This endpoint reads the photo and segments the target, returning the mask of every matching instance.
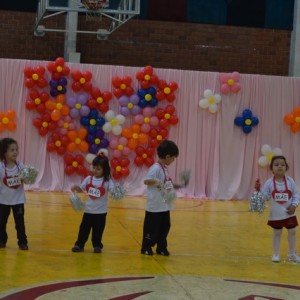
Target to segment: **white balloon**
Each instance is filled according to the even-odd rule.
[[[208,98],[213,97],[213,93],[212,90],[208,89],[207,88],[204,92],[204,97],[208,99]]]
[[[265,144],[264,144],[261,149],[262,154],[266,155],[265,156],[269,155],[272,151],[271,147],[269,145]]]
[[[115,113],[111,110],[110,110],[108,111],[107,111],[105,115],[106,119],[110,121],[111,120],[115,117]]]
[[[122,127],[119,125],[117,125],[112,128],[112,133],[115,135],[120,135],[122,131]]]
[[[273,152],[274,156],[277,156],[282,155],[282,150],[280,148],[276,147],[277,148],[274,148],[272,152]]]
[[[108,121],[107,124],[106,122],[102,128],[105,133],[107,133],[111,131],[112,129],[112,127],[110,123]]]
[[[209,104],[208,110],[212,113],[216,113],[218,109],[217,105],[215,104],[211,104],[210,106]]]
[[[90,164],[92,164],[93,159],[97,156],[95,155],[90,153],[85,156],[86,161]]]
[[[266,167],[268,164],[269,163],[267,157],[265,156],[261,156],[258,161],[258,164],[262,167]]]
[[[220,103],[221,101],[221,96],[219,94],[215,94],[214,97],[216,103]]]
[[[123,124],[125,121],[125,116],[124,116],[120,114],[118,115],[117,115],[115,119],[117,120],[118,124]]]
[[[100,148],[97,153],[98,154],[103,153],[107,158],[108,156],[108,150],[105,148]]]
[[[208,100],[206,99],[201,99],[199,102],[199,106],[204,109],[206,109],[209,105]]]

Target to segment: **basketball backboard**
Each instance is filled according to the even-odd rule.
[[[52,28],[46,23],[46,19],[55,17],[59,15],[71,12],[79,13],[88,15],[92,13],[96,18],[99,17],[99,22],[96,22],[95,26],[99,26],[93,31],[80,31],[76,30],[73,32],[81,33],[96,34],[99,39],[104,39],[110,34],[126,22],[136,16],[140,14],[140,0],[100,0],[96,1],[90,0],[39,0],[38,5],[34,31],[36,36],[43,36],[47,32],[69,32],[70,29],[66,28]],[[103,16],[111,20],[110,26],[105,28],[99,28],[101,24],[100,20]],[[100,2],[103,4],[92,8],[94,9],[89,8],[89,3],[94,3],[96,2]]]

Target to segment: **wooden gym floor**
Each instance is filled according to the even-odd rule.
[[[101,254],[93,254],[91,242],[87,241],[84,253],[72,253],[71,249],[76,239],[82,214],[74,211],[71,207],[68,193],[38,192],[27,192],[27,202],[25,209],[26,229],[29,242],[29,251],[18,250],[13,220],[13,215],[9,217],[8,228],[9,240],[5,249],[0,249],[0,299],[13,300],[17,299],[26,300],[36,299],[45,300],[56,299],[88,300],[99,299],[205,299],[221,300],[244,299],[300,299],[300,265],[286,260],[287,248],[287,234],[284,230],[281,245],[282,262],[278,263],[271,263],[272,247],[272,230],[266,225],[268,209],[261,215],[248,212],[248,201],[207,201],[200,199],[177,199],[175,205],[175,209],[171,214],[172,227],[168,239],[171,257],[140,255],[140,248],[144,213],[145,197],[127,197],[119,201],[110,201],[107,223],[103,238],[104,248]]]

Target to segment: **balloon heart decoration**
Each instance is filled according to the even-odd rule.
[[[46,63],[48,65],[28,66],[24,70],[24,83],[29,92],[25,104],[26,109],[38,114],[33,119],[33,124],[41,137],[47,137],[47,151],[64,157],[65,169],[65,174],[69,176],[75,174],[83,176],[89,173],[89,166],[85,166],[81,156],[86,155],[86,161],[91,164],[90,155],[96,155],[100,149],[110,148],[109,156],[112,168],[112,176],[117,180],[126,177],[130,174],[130,165],[134,163],[136,167],[149,166],[154,162],[153,156],[156,148],[169,134],[169,128],[177,124],[179,120],[176,114],[176,107],[174,106],[178,85],[175,81],[168,82],[158,77],[151,66],[144,67],[141,71],[137,71],[135,75],[139,88],[134,90],[132,76],[114,76],[111,80],[111,86],[107,86],[107,91],[102,91],[94,85],[92,72],[88,70],[71,70],[62,57],[58,57],[55,61]],[[14,112],[10,111],[6,113],[0,113],[0,131],[4,129],[14,130],[15,126],[13,120]],[[120,111],[115,112],[109,106],[115,100]],[[127,123],[132,125],[124,127]],[[113,89],[113,93],[108,91]]]

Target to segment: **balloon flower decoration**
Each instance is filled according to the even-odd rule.
[[[252,111],[249,109],[245,109],[242,114],[242,116],[235,117],[234,124],[241,127],[244,133],[248,134],[249,133],[252,131],[252,127],[258,125],[259,121],[257,117],[253,116]]]
[[[238,72],[234,72],[232,73],[222,73],[220,74],[221,88],[220,88],[222,93],[225,94],[229,94],[230,92],[237,93],[241,88],[239,81],[240,79],[240,73]]]
[[[264,167],[268,166],[269,165],[271,161],[273,156],[275,156],[282,155],[282,151],[281,149],[277,147],[272,149],[269,145],[265,144],[264,144],[261,149],[263,156],[260,157],[258,161],[259,166]]]
[[[207,109],[208,107],[209,112],[214,113],[216,113],[218,109],[218,105],[221,101],[221,96],[218,94],[213,94],[212,90],[208,89],[207,88],[204,92],[204,98],[199,101],[199,106],[203,109]]]
[[[285,115],[284,119],[284,123],[290,126],[290,130],[294,133],[296,133],[300,131],[300,107],[295,107],[292,113]]]
[[[130,167],[134,162],[136,167],[150,167],[154,161],[155,148],[169,135],[169,128],[177,124],[179,120],[176,114],[175,98],[178,85],[174,80],[168,82],[154,74],[154,70],[150,65],[135,73],[135,83],[133,80],[134,76],[115,76],[110,79],[110,85],[101,91],[92,81],[94,76],[90,70],[71,70],[62,57],[59,57],[52,62],[34,67],[25,67],[24,72],[24,83],[28,91],[25,103],[26,108],[36,114],[33,119],[33,124],[40,136],[47,137],[47,152],[58,154],[65,164],[65,175],[77,174],[84,177],[87,173],[83,163],[92,163],[91,158],[105,150],[111,165],[112,175],[115,180],[120,180],[130,174]],[[13,121],[14,112],[10,111],[6,113],[0,113],[0,131],[5,129],[12,130],[16,127]],[[118,199],[124,194],[122,187],[117,187],[116,192],[112,197]],[[82,159],[81,155],[86,155],[86,162]],[[110,153],[106,148],[110,147]],[[123,128],[125,123],[127,128]]]
[[[6,112],[0,112],[0,132],[1,132],[6,129],[6,130],[10,131],[14,131],[16,128],[16,124],[14,120],[16,114],[14,110],[9,110]]]

